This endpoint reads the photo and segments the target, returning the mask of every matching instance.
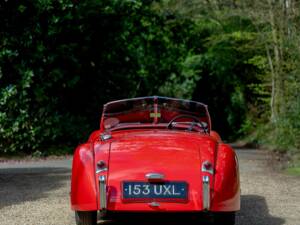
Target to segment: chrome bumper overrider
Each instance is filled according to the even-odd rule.
[[[209,176],[203,176],[203,181],[202,179],[203,183],[203,209],[205,210],[209,210],[210,206],[210,187]]]
[[[209,176],[203,176],[202,184],[203,192],[203,209],[205,210],[209,210],[210,208],[210,187]],[[107,207],[106,184],[106,178],[104,175],[100,175],[102,176],[99,176],[99,183],[100,201],[100,210],[105,210]]]
[[[102,176],[99,176],[99,184],[100,200],[100,210],[105,210],[107,208],[107,204],[106,189],[106,177],[104,175],[100,175]]]

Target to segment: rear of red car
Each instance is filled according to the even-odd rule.
[[[161,107],[156,106],[152,107],[147,105],[152,100],[141,101],[145,110],[141,112],[141,104],[137,107],[131,103],[126,105],[127,109],[126,114],[118,112],[118,107],[113,106],[111,116],[104,115],[102,122],[102,130],[98,131],[91,135],[88,143],[78,148],[74,155],[72,177],[71,203],[73,208],[77,213],[77,224],[95,224],[95,212],[99,211],[102,216],[120,213],[195,213],[213,215],[218,223],[220,217],[222,224],[234,224],[234,212],[240,209],[240,193],[238,169],[238,165],[235,153],[230,147],[221,143],[219,138],[210,131],[210,120],[208,114],[204,109],[199,115],[199,120],[193,115],[182,114],[182,106],[176,111],[178,104],[172,105],[164,99]],[[140,124],[132,124],[137,117],[146,123]],[[188,103],[183,102],[184,107],[192,107]],[[165,124],[166,117],[170,117],[169,123]],[[153,124],[148,125],[149,119],[153,119]],[[139,110],[132,113],[132,108]],[[121,119],[125,122],[119,126]],[[172,109],[170,114],[165,113]],[[143,115],[147,115],[144,121]]]

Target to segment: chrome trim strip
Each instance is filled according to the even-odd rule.
[[[193,103],[198,104],[202,106],[207,107],[207,105],[200,102],[189,100],[177,98],[166,97],[158,96],[147,96],[145,97],[140,97],[124,99],[113,101],[109,102],[105,104],[104,105],[105,108],[110,105],[112,104],[125,102],[127,101],[131,101],[149,99],[154,100],[154,98],[161,99],[171,100],[176,101],[181,101],[187,103]]]
[[[96,170],[96,174],[100,173],[104,171],[107,171],[107,168],[101,168],[103,169],[98,169]]]
[[[160,203],[156,202],[150,202],[152,203],[147,203],[152,207],[159,207],[160,205]]]
[[[107,133],[104,133],[100,135],[100,139],[103,141],[104,141],[108,140],[112,138],[111,134]]]
[[[107,207],[106,188],[106,177],[104,175],[100,175],[102,176],[99,176],[99,185],[100,201],[100,210],[105,210]]]
[[[144,176],[149,180],[160,180],[164,179],[164,175],[163,174],[155,173],[149,173]]]
[[[209,176],[203,176],[203,181],[202,179],[203,183],[202,187],[203,189],[203,209],[205,210],[209,210],[210,208],[210,187]]]

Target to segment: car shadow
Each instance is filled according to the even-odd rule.
[[[34,201],[39,199],[48,197],[51,193],[50,192],[55,190],[66,184],[65,182],[69,182],[70,178],[70,170],[66,168],[50,168],[45,167],[41,168],[12,168],[0,169],[0,209],[4,207],[19,204],[28,201]]]
[[[268,207],[265,198],[261,196],[255,195],[241,195],[241,210],[237,213],[236,218],[236,225],[283,225],[285,221],[284,219],[270,215]],[[200,219],[195,219],[195,216],[181,218],[177,216],[179,214],[174,214],[175,216],[171,215],[173,214],[158,218],[150,215],[143,217],[138,217],[134,219],[123,221],[109,221],[105,222],[101,221],[97,224],[122,225],[157,225],[206,225],[211,224]]]
[[[285,223],[285,220],[282,218],[270,215],[268,207],[265,198],[261,196],[255,195],[242,195],[241,198],[241,209],[239,213],[237,213],[236,221],[236,225],[281,225]]]

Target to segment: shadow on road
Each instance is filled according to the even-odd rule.
[[[241,198],[241,212],[237,213],[236,220],[236,225],[283,225],[285,221],[284,219],[272,216],[269,213],[268,207],[264,197],[259,196],[255,195],[242,195]],[[120,222],[115,221],[107,222],[101,222],[98,224],[121,225],[156,225],[207,225],[211,223],[203,222],[194,216],[198,217],[196,214],[191,216],[181,217],[175,214],[171,215],[173,214],[163,217],[156,218],[150,215],[143,217],[140,216],[133,219],[128,220]]]
[[[26,201],[34,201],[41,198],[49,198],[49,192],[57,189],[64,185],[70,178],[70,170],[65,168],[14,168],[12,169],[0,169],[0,209],[4,207],[22,203]],[[63,193],[61,194],[65,195],[68,193]]]
[[[35,201],[42,198],[52,199],[53,198],[67,198],[69,185],[68,184],[70,177],[70,170],[66,168],[17,168],[13,169],[0,169],[0,209],[3,207],[19,204],[26,201]],[[241,195],[241,211],[237,214],[236,225],[283,225],[285,221],[284,219],[270,215],[268,207],[264,197],[256,195]],[[122,225],[126,224],[131,225],[137,224],[142,225],[201,225],[209,224],[198,219],[199,215],[195,214],[184,217],[178,214],[173,214],[165,217],[161,217],[157,218],[153,216],[142,217],[138,217],[138,219],[130,220],[125,223],[124,222],[111,222],[99,223],[101,224]],[[60,191],[55,191],[59,189],[63,189]]]
[[[265,198],[261,196],[255,195],[242,195],[241,198],[241,210],[237,215],[236,224],[239,225],[280,225],[284,224],[285,220],[281,218],[277,217],[275,217],[269,214],[269,211]]]
[[[124,218],[120,220],[116,221],[111,221],[99,222],[98,225],[209,225],[212,224],[207,222],[212,219],[203,219],[198,213],[192,214],[185,214],[171,213],[167,214],[163,213],[164,214],[143,214],[127,217],[125,220]]]

